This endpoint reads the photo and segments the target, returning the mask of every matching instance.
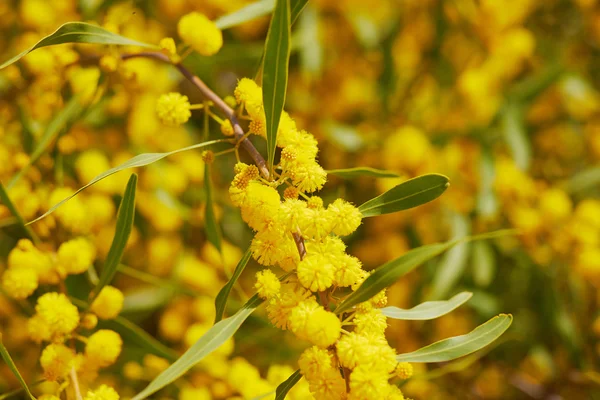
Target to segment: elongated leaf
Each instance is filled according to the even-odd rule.
[[[397,355],[396,360],[400,362],[426,363],[435,362],[444,362],[452,360],[468,355],[485,347],[497,339],[508,329],[511,324],[513,319],[512,315],[501,314],[486,322],[467,334],[442,340],[410,353]]]
[[[251,256],[252,253],[249,247],[238,263],[231,278],[230,279],[219,292],[215,300],[215,307],[216,311],[215,322],[216,323],[222,320],[223,315],[227,302],[228,297],[234,285],[245,268]]]
[[[100,327],[114,330],[123,336],[123,338],[128,340],[148,352],[157,356],[162,357],[172,362],[177,359],[177,353],[172,350],[160,342],[141,328],[124,317],[119,316],[111,320],[101,321],[99,324]]]
[[[173,382],[182,376],[195,365],[219,347],[234,334],[248,317],[263,301],[256,294],[234,315],[217,323],[212,327],[190,348],[178,359],[170,366],[160,374],[144,389],[132,398],[132,400],[139,400],[144,399]]]
[[[276,395],[275,400],[284,400],[288,392],[299,382],[302,377],[300,370],[296,370],[290,377],[279,385],[276,390]]]
[[[566,190],[572,193],[576,193],[584,191],[589,189],[596,188],[600,187],[600,166],[597,166],[578,172],[567,181],[564,186]]]
[[[25,381],[18,370],[11,357],[4,345],[2,341],[2,334],[0,331],[0,355],[11,371],[15,376],[21,385],[23,389],[28,395],[30,399],[35,400],[36,399],[31,392],[28,387]]]
[[[277,132],[286,97],[289,61],[291,45],[291,33],[290,0],[276,0],[276,2],[265,44],[265,49],[262,80],[263,84],[262,89],[266,123],[267,147],[269,169],[272,170],[273,166],[277,141]]]
[[[422,303],[410,309],[403,309],[395,307],[386,307],[381,309],[382,313],[389,318],[403,320],[429,320],[437,318],[449,313],[466,302],[472,297],[472,293],[468,292],[462,292],[445,301],[430,301]]]
[[[158,48],[158,47],[121,36],[95,25],[83,22],[67,22],[59,27],[55,32],[43,38],[33,46],[0,65],[0,70],[12,64],[35,49],[43,47],[67,43],[90,43],[99,44],[128,45],[153,48]]]
[[[0,203],[7,207],[11,213],[14,217],[23,234],[31,239],[35,243],[39,243],[39,239],[32,229],[26,225],[24,220],[12,202],[3,184],[0,181]]]
[[[492,281],[496,272],[496,260],[492,249],[489,243],[481,241],[483,242],[477,242],[473,244],[472,253],[472,274],[475,284],[481,287],[487,287]]]
[[[222,142],[222,140],[214,140],[212,141],[204,142],[168,152],[162,153],[143,153],[131,158],[123,163],[100,174],[93,179],[74,193],[51,207],[48,211],[39,217],[24,225],[29,225],[38,221],[49,215],[69,200],[85,189],[105,178],[123,170],[130,168],[140,167],[148,165],[158,161],[168,156],[185,151],[196,149],[208,146],[213,144]]]
[[[57,136],[73,123],[80,114],[82,110],[81,104],[79,103],[78,98],[75,96],[69,100],[65,106],[49,123],[35,149],[31,155],[28,164],[19,171],[11,180],[8,185],[9,190],[16,183],[45,152],[49,145],[55,140]]]
[[[298,18],[301,13],[306,6],[308,2],[308,0],[290,0],[290,4],[291,8],[290,12],[291,18],[291,24],[293,25]]]
[[[275,2],[274,0],[262,0],[250,4],[231,13],[220,17],[214,21],[217,27],[222,30],[230,28],[261,17],[267,15],[272,12]]]
[[[354,167],[356,168],[341,169],[327,170],[327,173],[338,176],[345,179],[351,179],[364,176],[370,177],[381,178],[396,178],[400,176],[396,173],[391,171],[382,170],[369,167]]]
[[[531,160],[531,147],[527,133],[525,129],[522,112],[515,104],[508,104],[502,114],[502,131],[504,135],[504,138],[509,148],[516,165],[525,172],[529,167]]]
[[[217,221],[214,209],[214,202],[212,194],[212,187],[210,171],[210,165],[206,163],[204,173],[204,183],[206,196],[205,217],[205,228],[208,240],[212,243],[219,252],[221,252],[221,247],[222,237],[221,230]]]
[[[118,212],[115,233],[113,240],[100,275],[98,283],[91,294],[89,303],[91,304],[98,295],[104,286],[111,282],[116,273],[132,229],[135,215],[135,202],[137,179],[137,174],[132,174],[127,184]]]
[[[387,263],[377,268],[361,285],[358,289],[351,294],[336,308],[335,312],[339,314],[360,303],[368,300],[377,294],[382,290],[390,286],[402,276],[411,271],[418,266],[433,258],[454,245],[456,242],[446,242],[427,245],[413,249],[398,258]]]
[[[431,201],[438,197],[446,190],[449,185],[449,181],[447,177],[439,174],[427,174],[406,181],[398,185],[379,196],[364,203],[359,208],[364,217],[369,217],[401,211],[421,205]]]

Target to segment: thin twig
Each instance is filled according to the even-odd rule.
[[[81,393],[77,375],[74,365],[71,369],[70,373],[76,397],[77,400],[83,400]]]

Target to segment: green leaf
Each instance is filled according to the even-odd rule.
[[[171,365],[154,379],[146,388],[132,398],[132,400],[139,400],[144,399],[173,382],[182,376],[195,365],[219,347],[227,340],[232,337],[249,315],[264,301],[255,295],[234,315],[217,323],[212,327],[190,348],[178,359]]]
[[[277,139],[278,128],[286,97],[289,61],[291,45],[291,33],[290,0],[276,0],[276,2],[265,44],[263,71],[262,80],[263,84],[262,89],[266,123],[267,147],[269,170],[273,168]]]
[[[32,51],[39,48],[66,43],[88,43],[99,44],[128,45],[159,49],[158,47],[121,36],[95,25],[83,22],[67,22],[59,27],[55,32],[43,38],[33,46],[0,65],[0,69],[7,67]]]
[[[105,178],[123,170],[130,168],[140,167],[148,165],[158,161],[168,156],[182,152],[208,146],[213,144],[222,142],[222,140],[215,140],[197,144],[163,153],[145,153],[137,155],[121,164],[106,171],[93,178],[89,183],[80,188],[74,193],[51,207],[48,211],[39,217],[25,224],[26,225],[32,224],[44,218],[54,212],[58,208],[85,189]]]
[[[275,5],[275,0],[262,0],[250,4],[231,13],[220,17],[215,20],[217,27],[222,30],[230,28],[267,15],[272,12]],[[291,0],[291,23],[293,24],[309,0]]]
[[[382,290],[390,286],[402,276],[416,268],[418,266],[435,257],[454,245],[457,242],[447,242],[427,245],[413,249],[398,258],[387,263],[379,267],[363,282],[359,288],[348,296],[335,310],[336,315],[348,310],[353,306],[368,300],[377,294]]]
[[[290,377],[279,385],[276,390],[276,395],[275,400],[284,400],[288,392],[299,382],[302,377],[300,370],[296,370]]]
[[[10,190],[14,185],[44,153],[48,147],[56,138],[60,134],[66,130],[78,117],[81,113],[82,107],[75,95],[69,100],[65,106],[48,124],[42,136],[35,149],[31,155],[28,164],[21,169],[11,180],[7,186]]]
[[[396,173],[391,171],[382,170],[369,167],[353,167],[355,168],[341,169],[327,170],[327,173],[338,176],[345,179],[351,179],[364,176],[370,177],[381,178],[396,178],[400,176]]]
[[[486,287],[493,281],[496,270],[496,260],[492,249],[489,243],[481,241],[483,242],[477,242],[473,244],[472,253],[472,274],[475,284],[480,287]]]
[[[99,278],[99,282],[94,289],[91,294],[89,302],[91,304],[98,295],[104,286],[111,282],[118,268],[134,223],[135,209],[135,202],[137,179],[137,174],[132,174],[127,184],[117,215],[117,220],[114,237]]]
[[[35,400],[36,399],[31,392],[28,387],[25,381],[18,370],[11,357],[4,345],[2,341],[2,334],[0,331],[0,355],[11,371],[15,376],[21,385],[23,389],[28,395],[30,399]]]
[[[329,141],[338,146],[342,149],[349,152],[356,152],[365,147],[367,143],[358,131],[358,129],[354,126],[346,125],[331,121],[327,121],[322,124],[322,128]]]
[[[272,12],[275,1],[273,0],[262,0],[250,4],[235,11],[229,14],[222,16],[215,20],[215,23],[219,29],[224,30],[247,22],[261,17],[267,15]]]
[[[371,217],[395,212],[412,208],[424,204],[433,200],[440,196],[449,186],[449,179],[445,176],[437,174],[427,174],[406,181],[398,185],[379,196],[364,203],[359,208],[364,217]]]
[[[470,354],[483,348],[490,344],[500,337],[508,328],[511,324],[513,319],[512,315],[501,314],[486,322],[467,334],[442,340],[410,353],[401,354],[396,357],[397,362],[428,363],[450,361]]]
[[[589,189],[596,188],[600,187],[600,166],[595,166],[576,173],[568,180],[564,186],[567,191],[571,193],[577,193],[582,192]]]
[[[14,217],[23,234],[31,239],[35,243],[39,243],[39,239],[32,229],[26,225],[24,220],[12,202],[3,184],[0,181],[0,204],[3,204],[11,213]]]
[[[216,312],[215,323],[221,321],[223,316],[229,295],[234,285],[245,268],[247,264],[251,257],[252,252],[249,247],[248,249],[242,257],[238,263],[231,278],[230,279],[219,292],[215,300],[215,306]]]
[[[479,191],[476,200],[476,210],[478,214],[485,218],[492,217],[497,214],[499,205],[494,185],[495,179],[495,163],[491,149],[483,146],[479,166]]]
[[[445,301],[430,301],[422,303],[410,309],[403,309],[395,307],[386,307],[381,309],[382,313],[389,318],[403,320],[429,320],[438,318],[449,313],[469,300],[473,294],[469,292],[462,292]]]
[[[220,253],[222,249],[221,243],[222,239],[221,231],[217,221],[214,209],[214,202],[212,192],[212,187],[210,171],[210,165],[205,163],[204,178],[204,183],[206,196],[205,217],[205,228],[208,240],[211,242]]]
[[[177,353],[167,347],[134,323],[123,317],[119,316],[111,320],[102,321],[98,324],[103,328],[111,329],[121,334],[123,338],[128,340],[132,343],[152,354],[173,361],[177,359]]]
[[[525,171],[529,168],[531,161],[531,145],[524,124],[522,112],[516,104],[508,104],[502,114],[501,121],[504,138],[509,148],[516,165],[522,170]]]
[[[467,265],[470,247],[470,243],[465,241],[457,245],[451,249],[443,256],[438,264],[432,284],[432,289],[429,295],[429,299],[436,300],[444,298],[461,277]],[[450,218],[452,239],[457,239],[466,237],[470,232],[470,219],[459,213],[451,213]]]

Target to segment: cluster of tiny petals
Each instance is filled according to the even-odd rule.
[[[187,97],[176,92],[172,92],[170,93],[164,94],[159,97],[156,104],[156,112],[158,117],[163,124],[170,126],[178,126],[187,122],[191,116],[190,106],[191,106]]]
[[[103,288],[90,306],[90,310],[98,317],[106,320],[115,318],[120,313],[124,303],[124,295],[120,290],[112,286],[108,285]]]
[[[281,284],[279,280],[275,274],[269,269],[265,269],[257,273],[256,276],[257,281],[255,287],[259,296],[264,299],[269,299],[277,295],[281,288]]]
[[[179,21],[177,26],[179,35],[182,40],[200,54],[206,56],[211,56],[217,53],[223,45],[223,39],[221,30],[216,25],[216,24],[203,14],[196,12],[192,12],[183,16]]]

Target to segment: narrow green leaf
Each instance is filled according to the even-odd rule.
[[[403,320],[429,320],[438,318],[449,313],[469,300],[473,294],[469,292],[462,292],[445,301],[430,301],[422,303],[410,309],[403,309],[395,307],[386,307],[381,309],[382,313],[389,318]]]
[[[288,392],[299,382],[302,377],[300,370],[296,370],[290,377],[279,385],[276,390],[276,395],[275,400],[284,400]]]
[[[129,320],[121,316],[118,316],[111,320],[101,321],[99,324],[101,327],[114,330],[123,336],[123,338],[128,340],[132,343],[152,354],[166,359],[172,362],[177,359],[177,353],[170,349],[144,330]]]
[[[163,287],[146,286],[126,293],[124,299],[121,315],[137,313],[151,312],[168,304],[176,295],[180,294],[172,287],[167,285]]]
[[[80,114],[82,110],[81,104],[79,103],[78,98],[75,96],[69,100],[65,106],[49,123],[35,149],[31,155],[28,164],[21,169],[11,180],[7,186],[8,189],[12,188],[17,181],[24,175],[25,175],[30,168],[44,153],[48,147],[56,138],[60,134],[66,130],[77,118]]]
[[[433,200],[440,196],[449,186],[449,181],[447,177],[439,174],[427,174],[406,181],[398,185],[379,196],[364,203],[359,208],[364,217],[371,217],[395,212],[412,208],[424,204]]]
[[[117,220],[114,237],[102,270],[100,274],[98,283],[91,294],[89,302],[91,304],[98,295],[104,286],[111,282],[116,273],[122,257],[133,226],[135,213],[135,202],[137,179],[137,174],[132,174],[127,184],[117,215]]]
[[[475,284],[480,287],[486,287],[493,281],[496,270],[496,260],[492,248],[489,243],[482,241],[473,244],[472,253],[472,274]]]
[[[485,218],[497,215],[499,204],[494,184],[495,180],[495,162],[490,148],[483,147],[479,164],[479,172],[480,176],[479,181],[479,191],[476,200],[476,210],[478,214]]]
[[[206,332],[200,339],[169,367],[160,374],[144,389],[132,398],[132,400],[140,400],[144,399],[173,382],[182,376],[196,364],[219,347],[234,334],[248,317],[263,301],[256,294],[234,315],[217,323]]]
[[[437,300],[444,298],[458,281],[463,274],[466,267],[470,250],[470,243],[463,241],[448,251],[440,260],[436,268],[436,272],[432,284],[432,288],[428,299]],[[470,224],[471,220],[463,215],[458,213],[450,213],[451,235],[451,239],[455,240],[469,236],[471,228]]]
[[[204,184],[206,196],[205,217],[205,228],[208,240],[212,243],[219,252],[221,252],[221,247],[222,237],[221,230],[217,221],[214,209],[214,202],[212,192],[212,187],[210,171],[210,164],[205,164],[204,177]]]
[[[14,217],[23,234],[31,239],[35,243],[39,243],[39,239],[32,229],[26,225],[24,220],[12,202],[3,184],[0,181],[0,203],[7,207],[11,213]]]
[[[109,176],[126,169],[145,166],[151,164],[171,155],[186,151],[208,146],[213,144],[222,142],[222,140],[214,140],[193,145],[168,152],[162,153],[145,153],[135,156],[121,164],[106,171],[93,178],[89,183],[80,188],[74,193],[51,207],[46,213],[27,223],[24,225],[29,225],[42,219],[49,215],[69,200],[90,186]]]
[[[265,44],[264,59],[262,81],[262,89],[266,123],[267,147],[269,170],[273,168],[277,139],[277,132],[286,97],[289,61],[291,45],[291,29],[290,0],[277,0],[273,13]]]
[[[368,300],[377,294],[382,290],[390,286],[402,276],[451,247],[456,243],[454,242],[448,242],[444,243],[438,243],[422,246],[411,250],[398,258],[387,263],[379,267],[362,283],[360,287],[346,298],[335,310],[336,314],[339,314],[358,304]]]
[[[364,176],[370,177],[381,178],[396,178],[400,176],[396,173],[391,171],[382,170],[369,167],[353,167],[355,168],[341,169],[327,170],[327,173],[338,176],[345,179],[351,179]]]
[[[578,193],[589,189],[596,188],[600,187],[600,166],[595,166],[576,173],[566,182],[564,186],[567,191],[571,193]]]
[[[531,160],[531,145],[524,124],[522,112],[516,104],[508,104],[504,110],[501,119],[503,135],[512,155],[512,157],[516,164],[521,170],[526,171],[529,167]]]
[[[215,300],[215,308],[216,310],[215,323],[221,321],[223,316],[229,295],[234,285],[245,268],[247,264],[251,257],[252,252],[249,247],[248,249],[242,257],[238,263],[231,278],[230,279],[219,292]]]
[[[93,24],[82,22],[67,22],[59,27],[55,32],[43,38],[33,46],[0,65],[0,69],[7,67],[32,51],[38,48],[66,43],[90,43],[99,44],[128,45],[152,48],[158,49],[158,47],[121,36]]]
[[[501,314],[486,322],[467,334],[442,340],[410,353],[397,355],[396,360],[400,362],[426,363],[439,362],[444,362],[456,359],[465,356],[481,349],[492,343],[497,339],[508,329],[511,324],[513,319],[512,315]]]
[[[28,395],[30,399],[35,400],[36,399],[31,392],[28,387],[25,381],[18,370],[11,357],[4,345],[2,341],[2,334],[0,331],[0,355],[11,371],[15,376],[21,385],[23,389]]]
[[[291,25],[293,25],[296,21],[303,10],[306,6],[308,2],[308,0],[290,0],[291,12],[290,10],[291,20]]]
[[[247,22],[261,17],[267,15],[272,12],[276,0],[262,0],[250,4],[231,13],[220,17],[214,21],[219,29],[224,30]]]

